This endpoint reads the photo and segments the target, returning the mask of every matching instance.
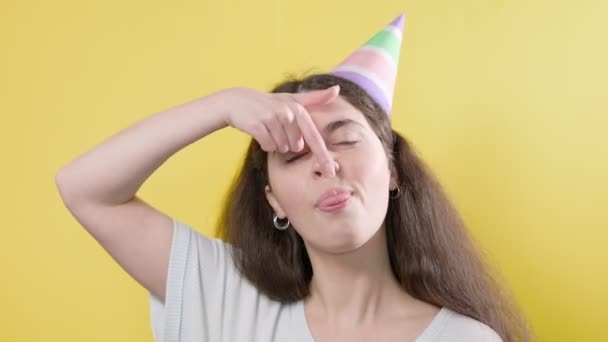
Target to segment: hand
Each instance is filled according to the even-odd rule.
[[[277,151],[284,153],[289,151],[298,152],[302,150],[305,142],[322,167],[326,170],[327,174],[335,175],[334,163],[320,134],[306,109],[307,106],[325,104],[334,100],[339,95],[339,85],[325,89],[293,94],[289,93],[268,93],[246,88],[232,88],[220,91],[215,95],[220,97],[219,102],[224,103],[229,107],[225,109],[224,119],[227,124],[252,136],[260,145],[263,150],[268,152]]]

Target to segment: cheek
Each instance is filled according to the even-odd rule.
[[[356,178],[365,188],[368,193],[379,193],[385,190],[388,191],[388,187],[390,176],[390,172],[388,168],[386,158],[384,158],[383,152],[372,151],[368,151],[364,154],[355,159],[353,166],[353,171]]]
[[[362,202],[364,219],[362,220],[369,229],[373,229],[369,232],[375,232],[378,227],[380,227],[386,216],[388,207],[389,197],[390,171],[388,167],[388,163],[382,149],[382,152],[375,151],[365,160],[358,161],[357,173],[356,178],[360,183],[362,193],[360,199]]]
[[[292,216],[294,212],[298,212],[298,206],[301,206],[302,204],[303,183],[300,176],[294,172],[286,172],[282,171],[273,173],[270,180],[274,193],[282,208],[289,216]]]

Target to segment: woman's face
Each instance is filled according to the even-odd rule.
[[[294,228],[302,237],[308,246],[329,253],[343,253],[359,248],[371,238],[382,225],[387,211],[390,189],[396,188],[396,182],[392,178],[386,153],[379,139],[367,122],[362,113],[344,99],[339,96],[329,104],[308,108],[309,112],[314,123],[324,140],[328,150],[338,165],[335,177],[327,175],[306,145],[302,151],[285,153],[273,152],[268,154],[269,185],[266,189],[267,200],[280,218],[287,217]]]

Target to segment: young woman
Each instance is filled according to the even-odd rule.
[[[269,93],[243,88],[226,89],[157,114],[126,129],[64,167],[56,176],[59,190],[68,210],[128,273],[150,292],[152,321],[156,341],[529,341],[527,326],[512,301],[485,264],[453,206],[405,138],[391,128],[386,108],[360,84],[334,74],[321,74],[282,83]],[[180,149],[228,125],[252,136],[243,166],[228,197],[219,227],[222,239],[207,238],[189,226],[155,209],[136,196],[136,191],[155,170]]]

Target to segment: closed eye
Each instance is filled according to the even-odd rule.
[[[286,163],[290,163],[294,161],[307,154],[309,152],[307,152],[294,156],[293,157],[286,160]]]
[[[337,143],[337,145],[353,145],[359,141],[344,141],[342,142]]]
[[[294,156],[290,158],[285,161],[286,163],[290,163],[309,153],[310,152],[307,152]],[[334,145],[353,145],[359,142],[360,141],[345,141],[337,143]]]

